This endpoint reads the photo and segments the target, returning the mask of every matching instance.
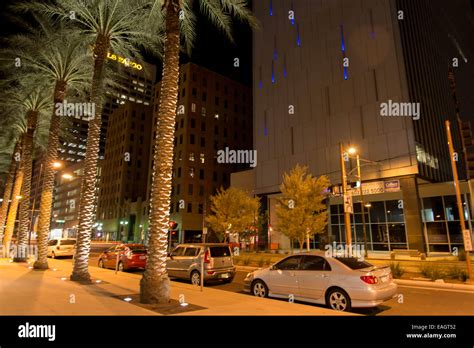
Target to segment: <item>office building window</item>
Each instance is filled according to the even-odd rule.
[[[204,153],[200,153],[200,161],[203,165],[205,162],[205,154]]]
[[[204,171],[205,170],[201,169],[199,171],[199,178],[200,180],[204,180]]]
[[[200,141],[200,145],[201,147],[205,147],[205,138],[203,137],[201,137]]]
[[[189,177],[194,178],[195,174],[195,168],[193,167],[189,167],[188,171],[189,175]]]
[[[203,204],[198,204],[198,212],[199,214],[203,214]]]
[[[207,101],[207,94],[208,93],[204,92],[202,94],[202,100],[203,102]]]
[[[197,89],[196,88],[192,88],[192,96],[196,97],[197,95]]]
[[[196,124],[196,120],[192,118],[191,121],[191,128],[195,128]]]
[[[195,144],[195,135],[194,134],[190,134],[190,144]]]
[[[192,213],[192,204],[190,203],[188,203],[187,208],[187,213]]]
[[[193,186],[194,185],[190,184],[188,186],[188,195],[191,196],[193,195]]]
[[[197,104],[193,103],[191,105],[191,110],[192,112],[196,112],[196,105]]]
[[[195,162],[193,161],[195,161],[195,157],[194,152],[190,152],[189,155],[189,161]]]
[[[204,194],[204,186],[202,185],[200,185],[199,190],[199,196],[203,196]]]
[[[178,171],[177,177],[180,178],[181,176],[181,166],[180,168],[179,166]]]

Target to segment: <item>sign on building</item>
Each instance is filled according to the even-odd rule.
[[[345,195],[344,196],[344,212],[347,213],[353,213],[352,196],[351,194],[347,194]]]
[[[469,229],[464,229],[463,232],[463,237],[465,249],[467,251],[471,251],[473,250],[472,246],[471,233]]]

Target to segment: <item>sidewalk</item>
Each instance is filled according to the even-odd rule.
[[[30,264],[21,264],[11,263],[6,259],[0,259],[0,315],[163,315],[152,310],[135,305],[139,289],[140,274],[116,272],[95,267],[88,267],[93,281],[99,280],[102,282],[89,285],[82,285],[69,280],[73,264],[68,260],[48,260],[50,269],[45,271],[37,271],[30,269]],[[328,309],[311,305],[304,305],[278,300],[257,298],[249,295],[236,293],[205,287],[202,293],[198,287],[185,283],[172,281],[171,286],[171,297],[177,308],[179,297],[183,298],[194,311],[178,311],[177,315],[307,315],[311,316],[332,315],[356,315],[333,311]],[[132,301],[128,302],[124,301],[125,297],[131,297]]]

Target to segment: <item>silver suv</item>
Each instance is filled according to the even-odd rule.
[[[232,282],[236,271],[233,263],[233,259],[231,249],[227,244],[217,243],[194,243],[190,244],[179,244],[169,255],[167,261],[167,271],[170,277],[185,279],[189,279],[193,285],[200,285],[201,277],[201,261],[203,258],[204,264],[204,280],[220,280],[227,283]]]

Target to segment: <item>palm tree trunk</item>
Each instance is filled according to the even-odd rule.
[[[15,179],[15,173],[17,166],[17,160],[19,157],[21,146],[21,138],[17,140],[15,145],[7,177],[5,185],[3,199],[2,204],[0,208],[0,241],[3,241],[6,220],[13,187],[14,177]]]
[[[23,181],[23,159],[21,155],[20,163],[15,176],[15,180],[13,188],[12,197],[7,217],[7,222],[5,230],[5,234],[3,242],[4,253],[6,257],[10,257],[10,246],[12,238],[15,225],[20,197],[21,189]]]
[[[58,147],[59,143],[60,119],[54,109],[50,124],[46,154],[43,160],[43,180],[41,193],[40,210],[38,223],[37,238],[38,257],[33,266],[36,269],[48,269],[47,254],[47,246],[50,228],[51,216],[54,190],[55,172],[53,165],[57,158]],[[57,81],[54,92],[54,104],[63,102],[66,94],[67,84],[62,81]]]
[[[154,143],[154,160],[152,186],[150,200],[150,226],[148,252],[148,257],[145,271],[140,282],[140,302],[145,303],[169,303],[170,291],[169,279],[166,270],[167,246],[172,173],[174,131],[176,108],[178,93],[180,34],[179,27],[179,0],[167,0],[164,5],[166,9],[166,34],[164,51],[163,72],[161,86],[159,107],[160,117],[157,123],[157,133]]]
[[[86,154],[84,162],[84,172],[82,178],[79,217],[79,223],[77,235],[76,250],[73,269],[70,279],[78,281],[90,281],[90,275],[88,271],[88,262],[90,250],[91,235],[91,231],[95,218],[96,189],[101,127],[101,115],[103,107],[104,80],[105,64],[106,56],[110,45],[109,38],[99,35],[94,46],[94,69],[92,81],[91,98],[91,102],[95,104],[95,114],[92,120],[89,121],[88,130]]]
[[[36,130],[38,118],[38,111],[29,111],[27,117],[27,129],[24,140],[24,144],[22,153],[23,171],[23,182],[21,192],[22,200],[21,198],[19,213],[19,226],[17,235],[18,239],[17,252],[13,260],[15,262],[26,262],[28,257],[27,249],[28,247],[28,232],[30,225],[30,199],[32,170],[32,155],[34,140],[34,134]]]

